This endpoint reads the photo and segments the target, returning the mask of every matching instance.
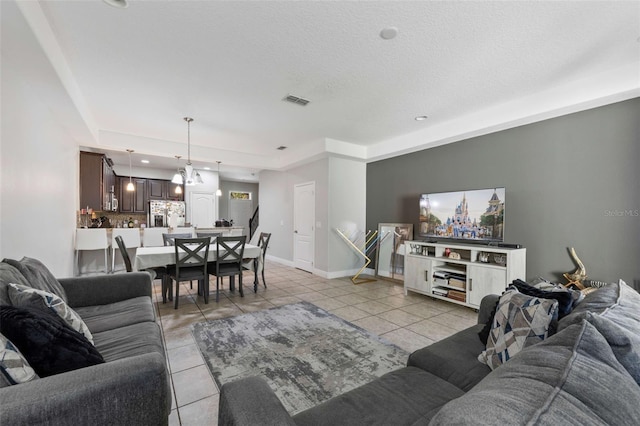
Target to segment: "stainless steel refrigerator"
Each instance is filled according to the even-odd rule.
[[[185,202],[181,201],[157,200],[149,201],[148,218],[147,222],[149,227],[173,227],[184,226],[185,222],[185,214],[186,210],[185,206]]]

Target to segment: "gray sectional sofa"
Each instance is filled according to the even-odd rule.
[[[104,359],[104,363],[35,379],[29,382],[11,385],[0,380],[0,425],[34,425],[38,424],[57,425],[167,425],[171,406],[170,384],[163,342],[152,299],[150,274],[142,272],[71,278],[56,280],[42,264],[34,259],[25,258],[20,261],[6,259],[0,262],[0,305],[5,307],[13,305],[8,290],[9,283],[20,284],[57,294],[80,316],[92,334],[95,348]]]
[[[488,366],[478,361],[478,355],[486,348],[477,335],[488,320],[499,296],[487,296],[481,303],[477,325],[411,354],[406,367],[387,374],[365,385],[333,398],[308,410],[290,416],[266,382],[257,376],[222,385],[220,396],[219,425],[467,425],[514,424],[637,425],[640,417],[640,295],[621,281],[592,292],[557,324],[558,332],[540,343],[529,346],[492,371]]]

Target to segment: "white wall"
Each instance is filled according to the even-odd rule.
[[[78,143],[68,126],[78,121],[80,116],[69,116],[71,102],[60,85],[56,86],[57,77],[14,3],[2,3],[2,63],[1,81],[2,85],[1,116],[2,124],[0,144],[0,258],[20,259],[24,256],[40,259],[57,277],[71,276],[73,272],[73,244],[79,189],[79,156]]]
[[[315,269],[317,273],[330,277],[348,275],[362,266],[361,259],[345,244],[341,241],[335,231],[335,227],[344,227],[348,222],[359,229],[365,228],[365,200],[366,166],[361,162],[332,157],[313,162],[301,167],[282,172],[272,171],[264,171],[260,173],[260,231],[272,233],[268,255],[287,262],[293,262],[293,194],[294,185],[312,181],[316,183],[316,194]]]
[[[364,264],[364,259],[353,250],[336,232],[336,228],[343,230],[366,231],[366,164],[361,161],[332,157],[329,161],[329,223],[326,230],[328,242],[328,271],[330,277],[349,275],[355,274]],[[367,266],[374,269],[375,259]]]

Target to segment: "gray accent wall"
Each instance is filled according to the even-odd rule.
[[[370,163],[367,167],[367,229],[376,229],[379,222],[406,222],[418,225],[418,201],[420,193],[468,190],[506,186],[505,242],[521,244],[527,248],[527,278],[542,276],[565,283],[562,273],[575,270],[576,266],[568,254],[568,247],[574,247],[585,265],[589,279],[610,282],[620,278],[640,289],[640,97],[631,100],[613,104],[397,157]]]

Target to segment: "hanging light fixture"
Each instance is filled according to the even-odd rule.
[[[131,153],[135,152],[134,151],[134,150],[129,149],[125,150],[129,153],[130,176],[130,180],[126,187],[126,190],[130,192],[132,192],[136,189],[135,188],[132,182],[132,172]]]
[[[175,193],[178,194],[182,194],[182,189],[183,179],[179,166],[179,159],[182,157],[179,155],[174,156],[177,160],[178,165],[176,174],[173,177],[171,182],[178,185],[175,189]]]
[[[218,167],[218,188],[216,191],[216,196],[220,197],[221,195],[222,197],[222,192],[220,188],[220,165],[221,161],[217,161]]]
[[[193,167],[190,160],[190,125],[192,121],[193,123],[193,118],[188,117],[184,117],[184,119],[188,125],[188,159],[187,163],[185,167],[185,177],[184,184],[190,186],[203,183],[201,176],[199,174]]]
[[[174,175],[171,182],[175,184],[183,184],[183,177],[181,171],[179,167],[179,160],[181,157],[180,155],[176,155],[175,157],[177,160],[178,165],[176,174],[174,174]]]

